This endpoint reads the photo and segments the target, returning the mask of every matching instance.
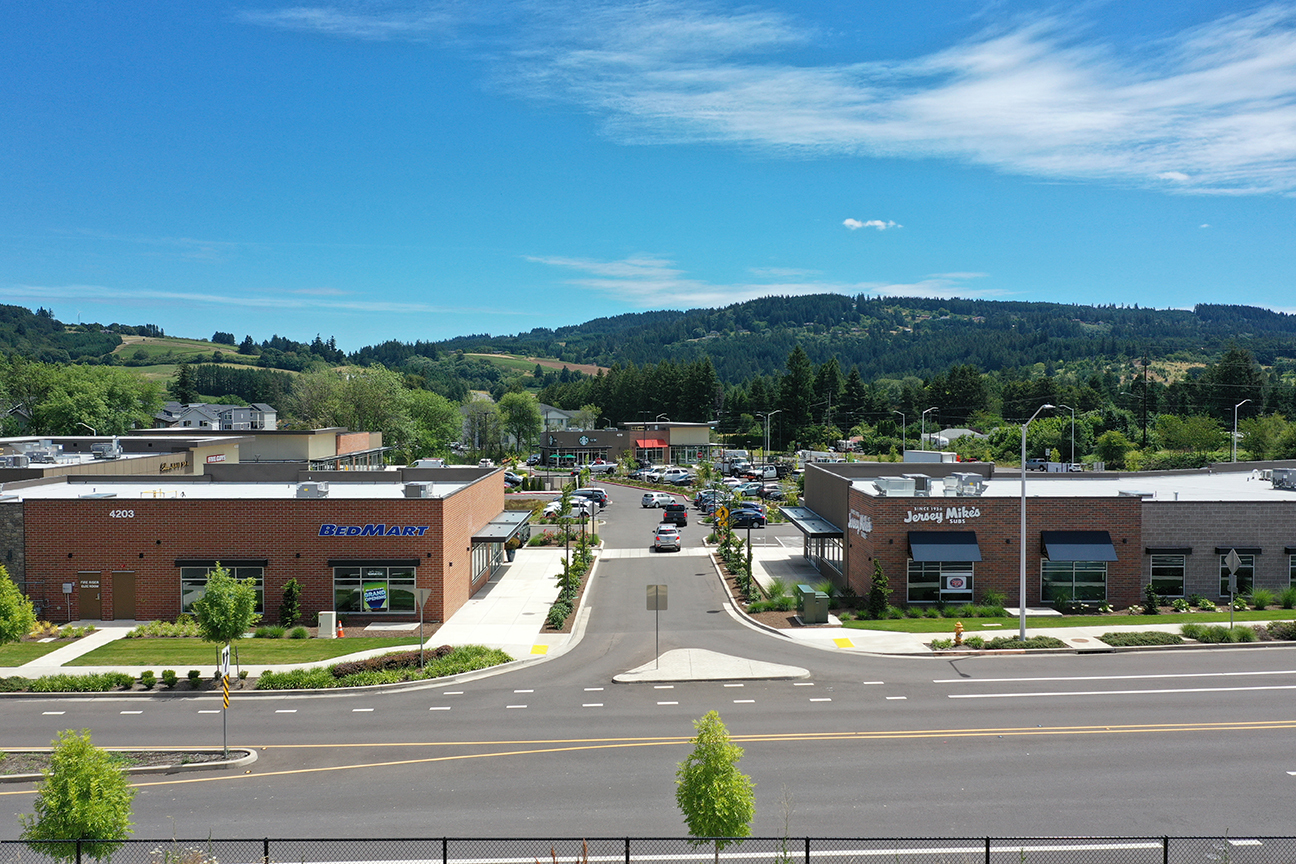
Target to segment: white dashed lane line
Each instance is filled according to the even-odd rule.
[[[907,700],[907,696],[887,696],[885,700],[892,701],[903,700]]]
[[[660,690],[667,689],[674,689],[674,685],[654,685],[654,689]]]
[[[810,698],[809,701],[812,702],[831,702],[832,700],[831,698],[823,697],[817,698]]]
[[[218,709],[201,709],[196,713],[203,714],[218,714],[222,712]]]
[[[886,682],[880,681],[865,681],[861,684],[872,686],[877,685],[882,685]]]
[[[732,701],[735,704],[754,704],[756,700],[752,699],[737,699]]]
[[[276,709],[275,712],[277,714],[286,714],[297,713],[297,709]]]
[[[63,711],[46,711],[42,712],[43,715],[58,716],[64,715],[67,712]]]
[[[657,704],[659,706],[675,706],[679,704],[677,701],[658,701]]]
[[[532,693],[535,691],[532,689],[515,689],[513,694],[519,694]]]
[[[814,682],[794,682],[792,686],[801,687],[810,687],[814,686]]]
[[[586,692],[601,692],[605,689],[602,687],[587,687],[583,689]]]
[[[433,706],[428,709],[434,711],[444,710],[445,711],[451,710],[451,706]]]
[[[727,683],[723,685],[726,688],[742,688],[744,685],[741,683]]]
[[[455,695],[463,695],[464,691],[445,691],[442,695],[450,696]]]
[[[604,703],[584,703],[581,707],[587,708],[604,707]]]
[[[120,714],[125,715],[139,715],[143,713],[142,710],[124,710],[119,712]]]
[[[522,704],[516,704],[512,705],[507,705],[505,709],[526,709],[528,705]]]
[[[369,713],[375,710],[372,708],[356,708],[352,709],[352,713]]]

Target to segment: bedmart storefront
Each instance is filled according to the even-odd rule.
[[[1236,551],[1240,564],[1236,572],[1241,594],[1253,585],[1279,590],[1296,582],[1296,489],[1277,488],[1250,465],[1245,470],[1126,475],[1027,475],[1026,605],[1042,607],[1062,597],[1109,603],[1119,608],[1141,602],[1144,588],[1151,580],[1159,594],[1173,598],[1197,594],[1219,601],[1228,597],[1228,554]],[[804,553],[822,574],[862,595],[868,592],[875,564],[880,563],[892,589],[891,603],[915,604],[981,602],[989,591],[1003,595],[1010,607],[1018,604],[1021,558],[1020,477],[992,478],[992,466],[980,466],[974,475],[966,465],[885,465],[855,463],[808,466],[804,507],[783,510],[804,534]],[[888,478],[879,475],[899,469],[926,473]]]
[[[459,468],[462,477],[442,483],[405,483],[398,472],[383,472],[388,482],[372,482],[376,472],[365,472],[366,482],[346,482],[357,475],[326,481],[325,497],[302,497],[297,483],[159,483],[157,477],[132,483],[52,484],[20,490],[19,500],[1,503],[6,521],[21,520],[24,568],[14,575],[48,620],[173,620],[201,597],[211,570],[219,564],[257,587],[258,609],[268,621],[276,621],[285,584],[295,578],[302,588],[301,607],[308,624],[318,611],[335,610],[353,623],[418,620],[415,589],[428,589],[425,620],[444,621],[473,595],[504,562],[504,545],[510,537],[527,538],[527,512],[503,511],[503,483],[498,471]]]

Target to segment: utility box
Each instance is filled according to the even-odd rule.
[[[322,611],[318,613],[318,638],[327,639],[336,639],[337,619],[335,611]]]
[[[805,584],[799,584],[796,589],[798,614],[804,624],[822,624],[828,622],[828,597],[826,593],[816,591],[813,587]]]

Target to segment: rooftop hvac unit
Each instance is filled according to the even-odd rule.
[[[296,497],[300,499],[318,499],[327,498],[329,493],[329,482],[304,482],[297,484]]]
[[[1155,498],[1155,492],[1134,490],[1118,490],[1118,497],[1130,497],[1151,498]]]
[[[118,494],[111,492],[105,492],[101,493],[97,492],[90,492],[92,493],[83,494],[77,497],[84,499],[101,499],[116,498]]]
[[[435,497],[433,493],[434,484],[430,482],[408,482],[404,484],[404,496],[409,499],[426,498],[430,498]]]
[[[930,484],[931,478],[926,475],[920,474],[906,474],[902,476],[906,479],[912,481],[913,485],[913,490],[912,494],[917,497],[928,497],[930,492]]]
[[[986,488],[986,480],[984,476],[978,473],[968,472],[956,472],[949,476],[954,482],[955,495],[962,497],[973,497],[982,495]]]
[[[884,496],[901,497],[907,496],[912,497],[915,493],[915,487],[913,479],[906,477],[899,477],[891,476],[874,478],[874,483],[880,495]]]
[[[1296,469],[1286,468],[1273,468],[1271,478],[1274,489],[1292,490],[1296,490]]]
[[[5,457],[6,467],[19,468],[25,468],[29,467],[30,461],[30,457],[26,454],[16,454]]]
[[[111,442],[101,443],[95,443],[91,445],[91,451],[93,459],[98,459],[113,460],[121,458],[123,452],[120,444],[118,440],[114,438]]]

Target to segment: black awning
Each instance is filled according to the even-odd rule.
[[[1041,531],[1041,539],[1045,554],[1050,561],[1114,561],[1118,559],[1108,531]]]
[[[1188,555],[1192,554],[1192,547],[1187,546],[1181,547],[1145,547],[1145,554],[1150,555]]]
[[[981,562],[982,558],[974,531],[911,532],[907,533],[912,560],[924,562]]]
[[[498,543],[505,543],[512,537],[523,533],[524,529],[528,530],[528,522],[531,516],[531,510],[520,510],[516,511],[504,511],[497,515],[494,519],[473,535],[472,540],[473,544]],[[520,538],[526,540],[527,535]]]
[[[1235,551],[1240,555],[1258,555],[1262,553],[1262,547],[1240,546],[1233,547],[1225,546],[1216,546],[1214,552],[1218,555],[1226,555],[1231,551]]]

